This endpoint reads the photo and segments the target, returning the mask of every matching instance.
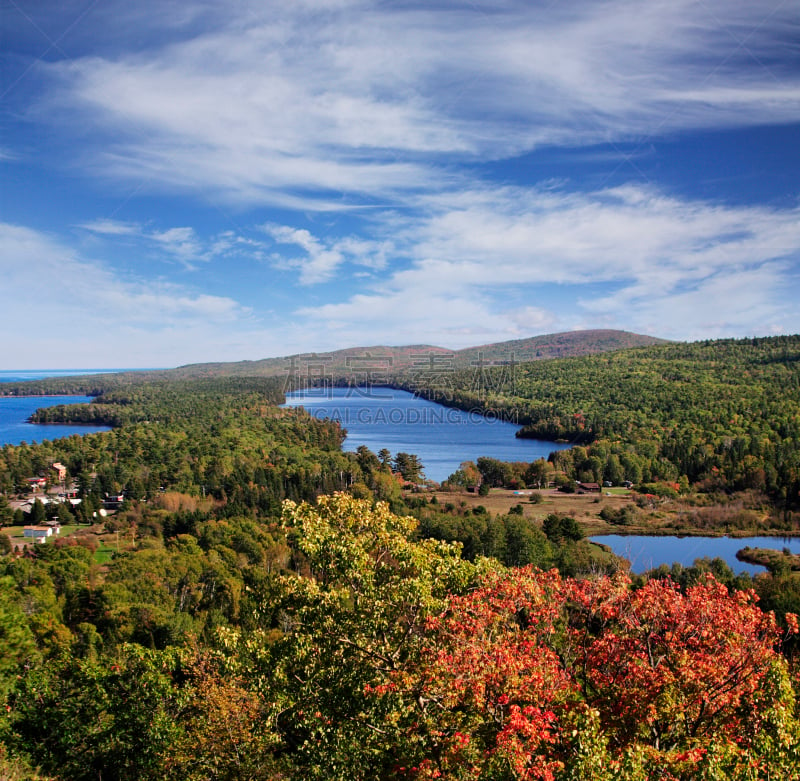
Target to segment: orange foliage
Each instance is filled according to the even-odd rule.
[[[575,760],[582,731],[589,723],[599,724],[606,760],[614,766],[634,749],[660,769],[664,780],[693,774],[706,759],[708,748],[745,756],[762,730],[767,729],[765,684],[772,670],[785,664],[775,648],[780,638],[774,617],[757,609],[753,591],[730,594],[712,577],[683,593],[670,581],[654,580],[634,591],[626,575],[578,581],[526,568],[493,577],[479,590],[450,600],[447,612],[428,621],[429,640],[420,669],[395,675],[394,684],[415,696],[422,716],[412,727],[417,740],[428,743],[427,759],[403,773],[416,778],[474,779],[496,777],[544,781],[555,778]]]

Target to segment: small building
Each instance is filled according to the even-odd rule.
[[[42,505],[45,506],[51,503],[50,499],[47,495],[43,495],[34,499],[29,499],[23,503],[20,507],[24,512],[29,513],[32,511],[34,506],[37,501]]]
[[[31,491],[35,492],[40,489],[44,489],[47,484],[46,477],[32,477],[27,479],[28,485]]]
[[[55,462],[51,464],[51,468],[56,474],[56,478],[58,482],[64,482],[66,479],[67,470],[65,466],[59,462]]]
[[[40,526],[25,526],[23,532],[23,537],[30,539],[39,544],[45,543],[47,538],[51,536],[54,532],[52,527],[42,525]]]
[[[106,494],[106,495],[103,501],[103,508],[113,510],[120,508],[125,499],[124,494],[111,494],[113,495]]]
[[[577,488],[579,492],[595,492],[599,493],[601,490],[600,484],[593,482],[577,482]]]

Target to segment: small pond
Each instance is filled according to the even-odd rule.
[[[690,537],[625,535],[599,535],[591,538],[592,541],[606,545],[616,554],[630,560],[632,572],[641,573],[664,564],[670,565],[675,561],[687,567],[692,565],[695,559],[706,557],[723,559],[736,574],[746,572],[753,574],[766,571],[763,567],[736,560],[736,552],[746,547],[757,548],[789,549],[792,553],[800,554],[800,537],[789,538],[760,536],[735,538],[727,537]]]

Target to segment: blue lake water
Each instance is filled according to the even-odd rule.
[[[79,396],[33,396],[29,397],[0,397],[0,445],[41,442],[46,439],[51,440],[78,434],[96,433],[100,431],[108,431],[109,427],[82,425],[60,424],[31,424],[26,422],[29,416],[38,409],[61,404],[86,403],[91,401],[91,397]],[[0,370],[0,383],[7,382],[15,383],[55,377],[60,377],[132,371],[128,369],[39,369],[37,370]]]
[[[416,455],[422,463],[426,478],[440,482],[457,470],[462,462],[484,456],[506,461],[530,462],[570,446],[546,441],[515,438],[518,425],[469,412],[453,409],[419,398],[408,392],[384,387],[358,388],[332,388],[328,387],[295,392],[287,395],[286,406],[302,406],[316,418],[328,418],[338,421],[348,433],[343,450],[354,451],[363,444],[375,453],[386,447],[392,454],[403,452]]]
[[[777,549],[789,548],[793,553],[800,554],[800,538],[765,537],[761,536],[737,538],[723,537],[666,537],[635,535],[601,535],[590,538],[592,541],[608,545],[615,554],[622,556],[630,561],[632,572],[641,573],[664,564],[671,565],[674,561],[686,566],[691,566],[695,559],[706,557],[724,559],[735,573],[748,572],[752,574],[766,571],[765,568],[738,561],[735,556],[737,551],[747,546]]]
[[[78,434],[96,433],[110,428],[101,426],[62,424],[32,424],[26,422],[28,417],[39,408],[54,406],[61,404],[89,403],[92,397],[80,396],[34,396],[32,397],[0,397],[0,446],[8,444],[17,445],[24,441],[28,443],[40,442],[46,439],[51,440]]]

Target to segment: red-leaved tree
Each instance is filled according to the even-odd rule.
[[[527,568],[489,576],[484,586],[465,596],[451,598],[446,612],[428,621],[429,640],[420,667],[395,674],[392,686],[412,697],[419,717],[403,738],[426,758],[400,772],[417,778],[542,780],[591,777],[597,779],[780,778],[800,761],[800,733],[785,661],[776,649],[780,639],[774,617],[759,610],[753,592],[730,593],[712,577],[683,593],[672,581],[652,581],[635,591],[625,575],[578,581]]]

